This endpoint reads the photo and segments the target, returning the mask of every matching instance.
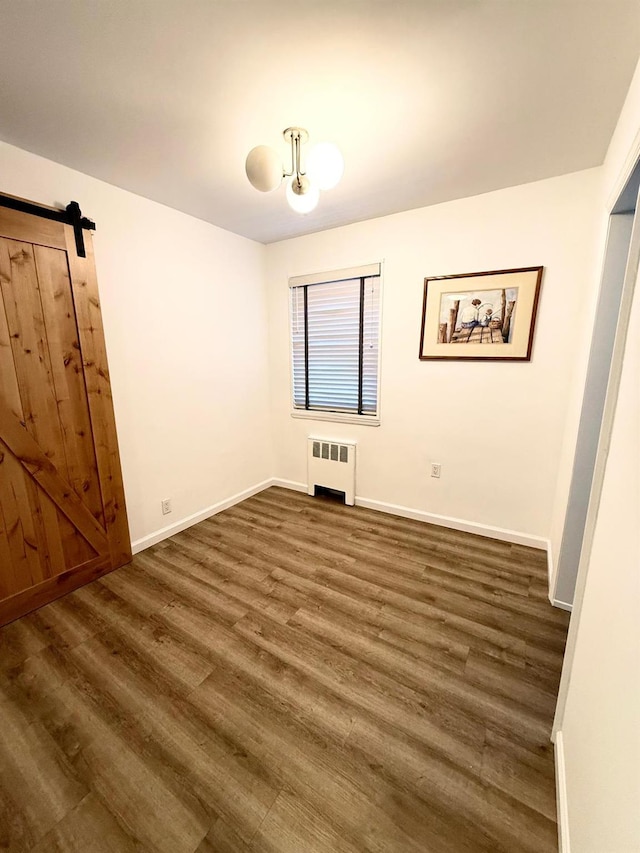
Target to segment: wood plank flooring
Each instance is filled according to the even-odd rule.
[[[557,850],[553,753],[549,738],[568,620],[546,600],[546,556],[538,551],[272,488],[136,556],[133,563],[0,630],[0,849],[19,853],[267,853],[426,853],[544,853]]]

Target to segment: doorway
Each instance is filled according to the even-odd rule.
[[[562,729],[582,610],[596,525],[605,476],[623,369],[624,357],[640,263],[640,217],[636,216],[640,208],[638,201],[640,188],[640,159],[638,159],[629,178],[612,209],[603,271],[602,290],[605,286],[607,269],[612,269],[615,261],[619,274],[625,242],[612,240],[612,225],[618,216],[630,215],[631,224],[618,303],[617,320],[613,343],[607,365],[607,380],[600,418],[597,423],[598,437],[593,463],[589,471],[586,513],[581,522],[577,572],[573,580],[574,597],[571,622],[569,628],[552,735],[552,742]],[[578,461],[578,450],[576,450],[575,474]],[[585,402],[589,396],[585,388]]]
[[[577,579],[585,535],[590,499],[591,499],[613,357],[619,326],[624,320],[621,314],[621,303],[630,265],[638,262],[630,254],[640,182],[640,164],[639,160],[610,214],[604,262],[591,345],[569,495],[556,571],[550,597],[555,605],[569,609],[573,606]]]

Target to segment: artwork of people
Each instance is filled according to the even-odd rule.
[[[438,343],[487,344],[510,343],[518,292],[518,287],[505,289],[461,292],[445,292],[441,294]]]
[[[419,356],[420,360],[512,361],[529,361],[531,357],[543,266],[425,277]]]

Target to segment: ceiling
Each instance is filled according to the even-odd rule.
[[[631,0],[288,0],[0,0],[0,139],[264,243],[591,167],[602,162],[640,52],[640,3]],[[268,195],[255,192],[244,175],[244,159],[253,146],[266,143],[289,155],[281,133],[290,124],[308,128],[312,141],[332,140],[342,148],[346,165],[341,185],[321,197],[317,210],[303,217],[288,209],[282,188]]]

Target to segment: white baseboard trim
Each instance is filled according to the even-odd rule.
[[[356,496],[356,505],[373,510],[487,537],[548,551],[550,542],[543,538],[511,530],[431,513],[402,506]],[[307,493],[307,484],[279,478],[270,478],[228,498],[156,531],[149,535],[132,542],[132,553],[135,554],[256,494],[272,486],[277,486],[300,492]],[[553,605],[571,611],[571,606],[561,602],[551,601]]]
[[[558,825],[559,853],[570,853],[570,844],[568,814],[568,804],[563,739],[563,732],[557,731],[554,746],[556,778],[557,817]]]
[[[138,540],[132,541],[132,553],[136,554],[155,544],[180,532],[260,492],[274,484],[273,479],[267,479],[245,490],[174,523]]]
[[[554,598],[553,579],[554,581],[553,563],[552,548],[551,541],[547,540],[548,585],[548,597],[551,605],[569,612],[572,612],[572,605]]]
[[[306,493],[308,489],[307,484],[295,481],[285,480],[286,479],[273,478],[271,481],[271,485],[286,488],[292,490]]]
[[[555,599],[550,596],[550,601],[553,606],[571,613],[572,611],[572,604],[568,603]]]
[[[507,529],[472,522],[457,518],[435,514],[402,506],[364,498],[356,496],[356,505],[371,509],[385,512],[395,515],[491,538],[544,550],[546,549],[546,542],[544,538]]]
[[[535,548],[546,551],[548,547],[548,539],[507,529],[481,524],[460,519],[431,513],[402,506],[356,496],[355,502],[358,506],[457,530]],[[276,479],[271,482],[275,485],[307,493],[307,485],[300,482]]]

